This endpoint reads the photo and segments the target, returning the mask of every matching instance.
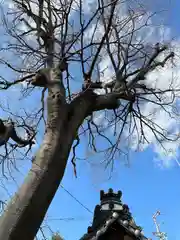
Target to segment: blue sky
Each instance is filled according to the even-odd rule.
[[[87,162],[82,161],[77,163],[78,179],[74,178],[71,163],[69,164],[62,184],[82,203],[93,212],[95,205],[99,203],[99,191],[102,189],[107,191],[110,186],[116,191],[120,189],[123,193],[123,202],[128,204],[137,223],[143,227],[146,236],[155,239],[151,233],[156,230],[151,216],[159,209],[162,215],[157,218],[161,225],[161,230],[168,233],[168,240],[178,240],[180,237],[179,223],[180,209],[179,205],[180,191],[178,184],[180,177],[180,168],[173,159],[173,164],[168,168],[161,168],[155,160],[156,156],[151,147],[142,152],[131,153],[130,167],[124,166],[124,159],[119,159],[115,165],[115,171],[112,178],[108,181],[107,173],[101,169],[97,169]],[[74,217],[74,220],[64,221],[49,221],[55,229],[59,230],[63,237],[68,240],[79,239],[86,231],[87,227],[92,220],[93,215],[90,213],[78,203],[62,189],[60,188],[49,211],[50,216],[55,214],[57,217],[66,218]],[[180,35],[180,31],[178,18],[180,6],[180,2],[178,0],[174,1],[168,1],[167,4],[170,11],[165,14],[166,22],[171,29],[174,35],[178,36]],[[99,157],[95,157],[89,161],[92,162]],[[80,148],[80,152],[85,150]]]
[[[160,169],[154,164],[152,160],[154,156],[150,148],[145,151],[133,154],[130,168],[128,168],[117,162],[115,172],[111,180],[106,179],[104,174],[99,172],[94,169],[92,170],[88,163],[83,162],[79,163],[77,168],[78,172],[78,179],[75,179],[72,172],[71,164],[69,164],[62,184],[82,203],[89,209],[92,211],[95,205],[99,203],[99,190],[103,188],[106,192],[109,187],[111,187],[116,191],[121,188],[123,195],[123,202],[128,204],[137,223],[142,226],[147,237],[150,237],[155,229],[152,219],[152,216],[158,208],[162,214],[157,220],[164,222],[162,225],[162,231],[166,231],[170,240],[179,239],[179,218],[180,210],[179,205],[180,189],[176,186],[179,178],[179,167],[176,165],[170,169]],[[69,218],[73,217],[76,220],[66,221],[49,221],[55,229],[57,228],[62,234],[65,239],[78,239],[85,231],[93,216],[62,189],[60,189],[57,194],[49,211],[49,219],[53,214],[53,218]]]
[[[131,152],[130,167],[125,166],[124,159],[120,158],[115,162],[114,172],[112,177],[109,181],[107,172],[102,168],[93,166],[94,162],[99,161],[99,156],[93,155],[88,161],[82,160],[77,161],[78,178],[76,179],[73,174],[73,168],[69,161],[62,184],[67,190],[92,212],[93,212],[95,205],[99,203],[99,191],[102,189],[106,191],[111,187],[115,191],[122,190],[123,194],[123,202],[128,204],[137,224],[143,226],[146,237],[152,237],[152,232],[156,230],[152,220],[152,216],[156,210],[161,210],[161,215],[157,221],[165,223],[161,225],[162,231],[167,232],[169,240],[177,240],[180,238],[179,221],[180,209],[179,205],[180,189],[178,186],[180,175],[180,169],[176,162],[172,160],[172,164],[167,168],[163,168],[159,166],[159,162],[155,161],[157,157],[151,145],[147,149],[142,152]],[[86,231],[94,215],[82,206],[61,187],[57,193],[49,210],[46,218],[48,223],[54,231],[59,231],[66,240],[70,240],[79,239]],[[166,16],[166,22],[171,29],[174,35],[179,36],[180,32],[178,17],[180,7],[180,3],[177,1],[171,1],[169,11]],[[86,152],[83,143],[78,150],[79,155],[84,155]],[[19,176],[18,173],[14,173],[19,184],[23,181],[23,175]],[[25,167],[23,163],[22,171],[26,172],[31,163],[27,163]],[[8,190],[12,192],[15,191],[15,185],[12,185]],[[47,235],[49,232],[46,227]],[[18,108],[17,104],[14,108]]]
[[[112,178],[108,181],[107,173],[101,169],[97,169],[87,162],[82,161],[77,163],[78,179],[74,178],[71,164],[69,164],[62,184],[81,202],[89,209],[93,211],[95,205],[99,203],[99,191],[102,189],[107,191],[110,186],[116,191],[120,189],[123,193],[123,202],[128,204],[137,223],[143,227],[146,236],[155,239],[151,233],[156,230],[151,216],[159,209],[162,215],[157,218],[161,225],[161,230],[168,233],[168,240],[179,240],[180,238],[179,222],[180,210],[179,204],[180,194],[180,188],[177,186],[180,178],[180,169],[176,162],[172,160],[172,165],[168,168],[160,167],[155,159],[157,157],[150,146],[143,152],[132,153],[129,167],[124,166],[124,159],[119,159],[115,164],[115,171]],[[75,220],[67,221],[52,221],[51,223],[67,240],[78,239],[86,232],[87,227],[92,220],[93,215],[86,210],[62,189],[59,190],[49,211],[49,215],[53,215],[56,214],[57,218],[61,215],[62,218],[69,218],[74,217]],[[178,22],[179,16],[180,2],[177,0],[167,1],[168,9],[169,11],[165,13],[166,22],[175,36],[179,37],[180,33],[179,20]],[[99,157],[98,156],[90,160],[91,163]],[[80,153],[85,150],[83,149],[79,148]]]

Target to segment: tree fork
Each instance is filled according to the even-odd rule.
[[[62,96],[62,85],[54,83],[48,90],[49,91],[48,98],[48,116],[46,129],[43,142],[39,150],[35,156],[32,166],[22,185],[12,199],[8,205],[0,219],[0,239],[7,240],[18,240],[20,239],[33,240],[37,233],[54,196],[59,186],[64,175],[68,158],[71,148],[79,127],[87,115],[92,104],[89,97],[86,95],[76,98],[78,99],[70,104],[66,103]],[[57,80],[56,71],[55,75],[51,75],[53,80]],[[43,190],[45,186],[46,191]],[[69,114],[72,116],[69,118]]]
[[[22,185],[12,199],[0,219],[0,239],[7,240],[18,240],[20,239],[33,240],[37,233],[48,209],[54,197],[64,175],[68,158],[73,142],[76,138],[77,132],[84,119],[94,111],[98,111],[105,108],[112,109],[118,107],[117,100],[120,96],[123,98],[122,94],[114,97],[111,93],[105,97],[96,95],[91,89],[81,93],[69,104],[67,104],[63,96],[63,87],[57,80],[59,77],[59,73],[52,70],[49,80],[53,79],[50,84],[47,84],[48,92],[48,99],[47,103],[48,111],[48,116],[46,129],[43,142],[33,161],[32,167],[29,172]],[[43,190],[45,186],[46,191]]]

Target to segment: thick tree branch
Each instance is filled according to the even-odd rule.
[[[33,139],[34,139],[35,135],[36,134],[34,134],[27,139],[23,139],[20,137],[18,135],[15,129],[14,124],[15,123],[11,122],[4,123],[1,118],[0,121],[0,146],[2,146],[6,144],[10,138],[14,141],[16,142],[18,147],[24,147],[28,145],[31,145],[35,143]]]
[[[135,98],[135,95],[133,94],[129,94],[129,95],[125,93],[109,93],[102,95],[98,95],[96,96],[96,100],[92,107],[92,111],[99,111],[105,109],[116,109],[120,106],[120,102],[121,100],[125,100],[128,101],[133,102]]]
[[[0,89],[4,89],[5,90],[9,88],[14,85],[21,83],[27,80],[28,79],[29,79],[35,76],[34,72],[33,74],[28,75],[22,78],[11,82],[9,81],[3,80],[5,81],[0,81]]]

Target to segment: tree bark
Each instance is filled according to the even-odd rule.
[[[21,240],[19,239],[33,240],[36,235],[48,209],[52,201],[64,175],[68,158],[73,142],[77,135],[79,127],[87,116],[92,114],[93,111],[98,111],[102,109],[113,109],[118,107],[117,99],[121,96],[122,99],[130,98],[122,94],[116,96],[111,94],[104,96],[98,96],[91,90],[87,90],[81,93],[69,104],[66,102],[65,91],[62,81],[58,81],[62,78],[62,72],[55,70],[50,70],[51,72],[49,79],[45,79],[45,84],[48,89],[47,110],[47,114],[48,118],[43,142],[33,161],[32,166],[24,182],[12,199],[0,219],[0,239],[7,240]],[[38,78],[33,79],[33,85],[43,87],[43,81],[42,76],[38,75]]]
[[[71,104],[67,104],[63,95],[62,86],[56,83],[56,84],[49,87],[48,102],[48,117],[46,129],[43,142],[39,150],[36,155],[31,168],[24,182],[8,205],[8,206],[4,213],[0,219],[0,239],[7,240],[33,240],[44,218],[50,204],[59,186],[64,174],[70,150],[77,133],[79,127],[89,112],[90,107],[92,103],[88,97],[88,94],[78,97]]]

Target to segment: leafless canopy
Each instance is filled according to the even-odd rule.
[[[11,70],[11,78],[19,74],[20,79],[8,80],[1,74],[1,90],[8,90],[11,86],[27,82],[23,86],[22,93],[25,98],[30,92],[33,96],[34,86],[30,84],[32,77],[36,74],[39,69],[49,66],[56,66],[62,59],[66,61],[68,68],[66,68],[63,83],[66,93],[66,101],[71,107],[83,96],[95,91],[98,95],[94,94],[91,98],[96,98],[96,102],[90,111],[82,127],[79,131],[79,136],[86,134],[89,136],[89,144],[95,152],[102,151],[107,153],[107,157],[111,160],[115,157],[115,153],[124,151],[121,140],[123,136],[128,140],[128,134],[124,134],[124,130],[131,136],[135,130],[138,144],[144,143],[149,141],[144,133],[144,126],[148,127],[153,133],[158,141],[169,140],[169,141],[176,140],[178,136],[170,136],[167,131],[160,126],[153,122],[152,118],[145,115],[141,112],[141,108],[145,103],[150,102],[162,106],[166,112],[166,106],[174,103],[178,89],[174,89],[172,84],[163,90],[150,83],[151,79],[147,79],[147,74],[157,69],[163,68],[174,56],[174,53],[169,51],[168,45],[164,45],[159,43],[154,44],[140,37],[143,33],[143,29],[147,28],[150,20],[153,16],[146,12],[142,7],[128,8],[128,2],[120,1],[107,1],[103,0],[95,1],[93,6],[89,5],[81,0],[77,1],[68,0],[62,1],[55,1],[45,0],[40,1],[12,0],[13,6],[9,10],[6,5],[2,10],[2,17],[7,36],[1,50],[2,56],[1,60],[2,68],[7,67]],[[33,113],[28,113],[28,119],[36,118],[36,124],[42,119],[46,122],[45,117],[44,98],[47,87],[43,87],[41,100],[42,106]],[[104,116],[106,123],[98,125],[95,120],[96,117],[93,112],[112,108],[113,112],[106,111]],[[106,149],[97,149],[95,142],[97,137],[100,137],[107,141]],[[111,71],[111,79],[106,76],[103,77],[103,61],[105,57],[108,62],[107,66]],[[121,78],[121,82],[125,83],[120,90],[112,91],[115,84],[115,76]],[[75,147],[81,142],[79,137],[73,149],[73,163],[75,158]],[[107,133],[108,128],[114,131],[114,137]],[[73,79],[75,68],[78,69],[78,76]],[[167,103],[166,98],[167,94],[171,94]],[[3,158],[9,155],[6,149],[6,154]],[[86,8],[90,8],[88,12]],[[106,137],[104,133],[106,131]]]
[[[150,131],[160,145],[165,141],[177,141],[179,136],[174,129],[165,129],[152,119],[155,109],[159,108],[173,119],[179,114],[176,105],[179,91],[178,85],[174,85],[174,79],[169,79],[169,84],[159,85],[153,74],[158,73],[171,64],[176,57],[169,44],[159,43],[146,38],[152,23],[153,14],[147,13],[143,7],[130,1],[116,0],[99,0],[95,1],[71,0],[12,0],[5,3],[1,8],[1,16],[3,23],[1,27],[4,34],[4,42],[0,48],[1,79],[0,84],[1,91],[10,91],[13,86],[22,93],[21,102],[25,101],[24,110],[13,112],[8,109],[3,110],[12,116],[14,122],[21,122],[20,126],[30,126],[34,133],[41,130],[44,122],[45,130],[44,139],[39,151],[33,159],[32,169],[37,170],[37,165],[40,166],[41,177],[37,181],[46,185],[46,179],[43,175],[48,168],[50,172],[60,168],[61,173],[54,173],[51,183],[56,180],[60,182],[63,176],[71,146],[73,154],[72,161],[76,175],[76,149],[84,137],[88,135],[88,145],[96,152],[104,153],[108,163],[115,159],[117,153],[125,154],[129,143],[138,146],[149,142],[146,132]],[[2,159],[12,159],[13,149],[9,144]],[[46,200],[48,192],[48,187],[47,192],[39,198]],[[42,220],[40,215],[36,217],[36,221]],[[48,205],[44,205],[44,213]],[[31,104],[31,110],[26,106]],[[97,143],[103,141],[103,146]],[[35,192],[37,200],[39,193]],[[24,224],[21,229],[27,229]],[[148,111],[148,107],[154,110]],[[99,122],[97,117],[101,117]],[[75,139],[76,143],[72,146]],[[34,206],[34,215],[36,210]],[[39,103],[35,99],[39,99]]]

